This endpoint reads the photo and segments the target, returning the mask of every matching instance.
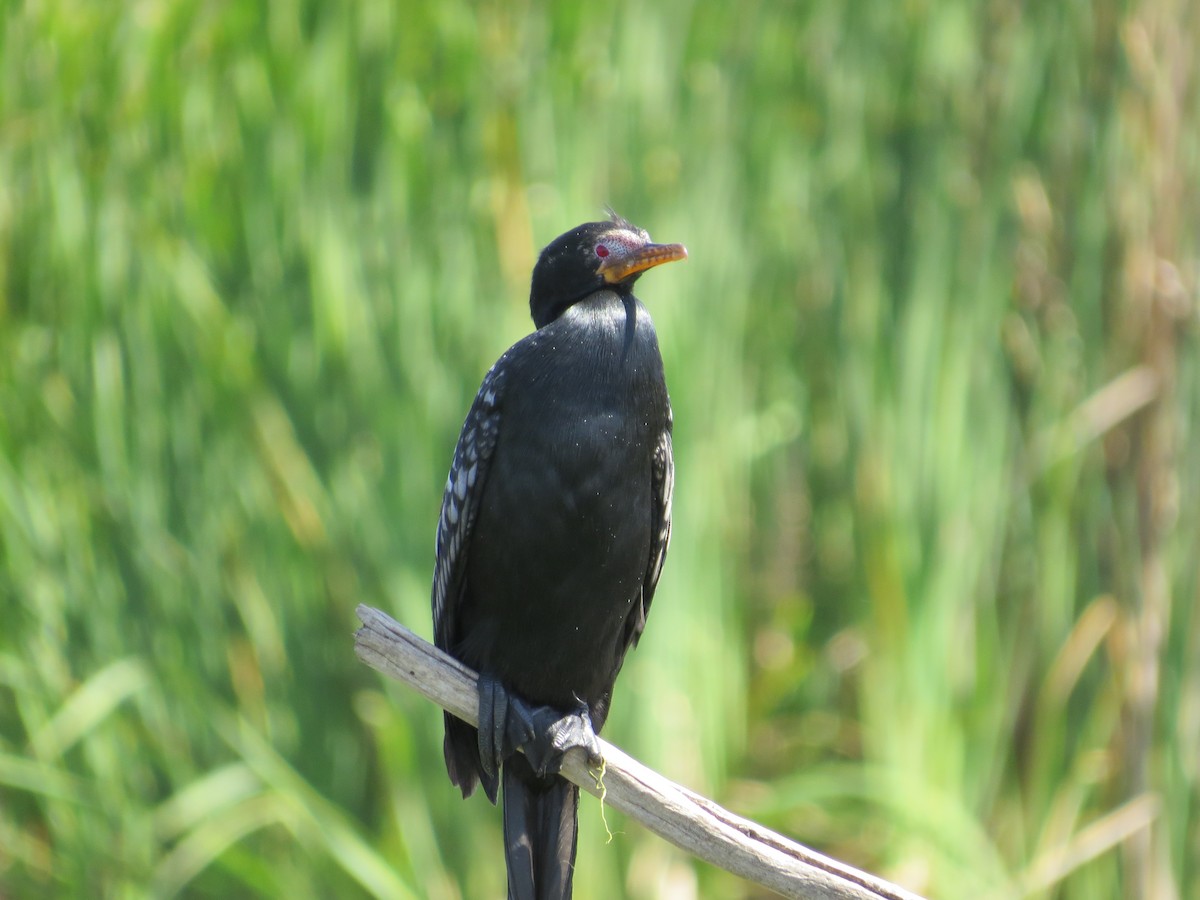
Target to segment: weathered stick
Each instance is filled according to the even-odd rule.
[[[784,896],[814,900],[921,900],[917,895],[827,857],[731,813],[712,802],[668,780],[601,739],[605,767],[603,777],[605,801],[685,851]],[[360,660],[384,674],[404,682],[457,717],[474,724],[477,720],[476,674],[378,610],[361,604],[356,611],[364,626],[355,635],[355,649]],[[564,761],[562,775],[597,796],[601,793],[579,750],[571,750]]]

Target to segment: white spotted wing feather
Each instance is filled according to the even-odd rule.
[[[452,652],[456,634],[455,621],[471,533],[500,427],[500,403],[504,377],[503,356],[486,375],[464,423],[454,454],[443,497],[436,538],[436,562],[431,596],[436,646]]]

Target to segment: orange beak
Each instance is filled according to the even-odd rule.
[[[633,275],[662,264],[685,259],[688,254],[685,246],[677,243],[667,244],[648,243],[628,254],[613,254],[603,260],[597,270],[609,284],[617,284],[624,281]]]

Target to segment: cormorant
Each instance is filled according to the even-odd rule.
[[[468,797],[479,782],[494,804],[501,774],[504,788],[504,833],[510,899],[570,898],[576,845],[578,788],[556,774],[565,749],[580,745],[594,761],[599,756],[595,736],[606,719],[615,680],[629,647],[638,643],[670,541],[673,476],[672,415],[656,333],[647,310],[631,291],[643,271],[687,256],[683,245],[651,243],[648,233],[614,214],[609,221],[582,224],[550,242],[532,271],[530,310],[536,330],[507,350],[486,375],[464,422],[447,479],[438,526],[432,600],[436,645],[480,672],[479,730],[446,713],[444,753],[450,780]]]

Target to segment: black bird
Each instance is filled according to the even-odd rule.
[[[646,232],[612,213],[610,221],[585,223],[558,237],[543,250],[533,271],[529,306],[536,330],[510,348],[488,371],[463,425],[446,485],[438,528],[432,603],[436,645],[480,672],[479,730],[446,713],[444,753],[450,780],[468,797],[479,782],[494,804],[502,771],[504,790],[504,832],[510,899],[537,900],[571,897],[579,789],[556,774],[566,749],[579,745],[596,761],[596,733],[606,720],[613,687],[627,651],[643,631],[670,537],[673,476],[672,415],[656,333],[647,310],[631,291],[643,271],[688,255],[681,244],[653,244]]]

